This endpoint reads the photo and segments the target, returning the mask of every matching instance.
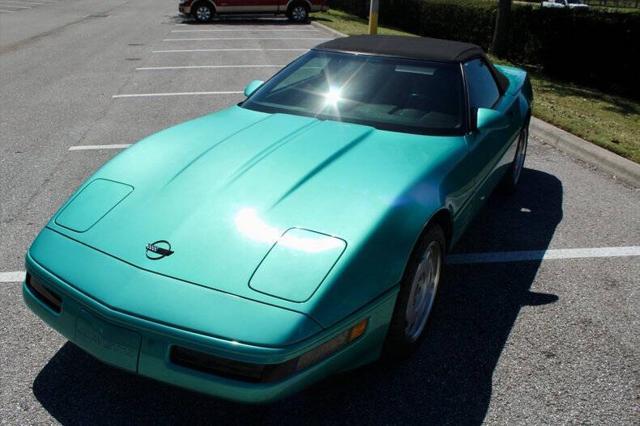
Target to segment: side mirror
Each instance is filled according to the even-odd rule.
[[[244,96],[248,97],[258,89],[264,82],[260,80],[253,80],[245,87],[244,92]]]
[[[479,130],[499,130],[504,129],[509,127],[510,123],[509,118],[504,114],[498,111],[492,109],[482,108],[478,108],[476,116],[476,128]]]

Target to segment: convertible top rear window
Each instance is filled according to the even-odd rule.
[[[463,89],[460,67],[456,64],[404,59],[400,58],[321,51],[311,51],[292,63],[258,89],[253,95],[242,104],[243,108],[272,113],[279,112],[368,125],[379,129],[422,134],[459,134],[463,132],[464,114]]]

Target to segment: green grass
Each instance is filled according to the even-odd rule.
[[[579,86],[569,83],[553,80],[541,74],[532,73],[531,78],[534,94],[534,115],[539,118],[635,162],[640,164],[640,102],[617,96],[609,95],[597,90]],[[338,31],[349,35],[366,34],[368,30],[367,20],[358,17],[339,10],[328,10],[330,11],[312,14],[312,19]],[[414,35],[396,29],[380,27],[379,34],[403,35]]]
[[[366,34],[368,31],[368,21],[354,15],[338,10],[331,9],[325,12],[320,12],[311,14],[311,19],[338,31],[349,35]],[[378,27],[378,33],[384,35],[413,35],[406,32],[386,27]]]
[[[600,146],[640,164],[640,103],[629,99],[606,94],[600,91],[562,82],[551,80],[540,75],[533,74],[531,79],[535,97],[534,106],[534,115],[544,120]]]

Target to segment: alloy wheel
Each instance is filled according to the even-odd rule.
[[[525,160],[528,141],[528,129],[526,128],[521,131],[519,138],[517,149],[513,167],[514,167],[512,175],[513,177],[513,183],[514,185],[518,183],[524,164]]]
[[[415,273],[405,313],[406,325],[405,333],[411,341],[416,341],[422,333],[429,317],[435,298],[440,278],[442,266],[442,249],[440,245],[437,241],[432,241],[426,249]]]
[[[307,18],[307,11],[305,7],[303,6],[296,6],[292,9],[291,13],[292,19],[297,22],[302,22],[306,20]]]
[[[204,22],[209,21],[211,18],[211,8],[205,5],[202,5],[197,8],[195,13],[196,17],[199,21]]]

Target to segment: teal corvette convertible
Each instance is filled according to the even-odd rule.
[[[163,130],[126,149],[90,177],[48,222],[26,254],[27,277],[23,287],[24,300],[33,312],[72,342],[101,361],[135,373],[186,388],[237,401],[262,402],[280,398],[330,374],[364,365],[384,355],[408,355],[423,339],[442,276],[445,255],[458,240],[494,188],[516,189],[526,154],[532,94],[526,71],[491,64],[480,48],[472,44],[416,37],[358,36],[326,41],[291,63],[266,82],[252,81],[245,90],[246,99],[236,106]]]

